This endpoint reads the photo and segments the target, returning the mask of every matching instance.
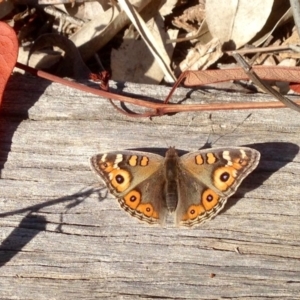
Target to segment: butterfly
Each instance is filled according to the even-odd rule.
[[[127,151],[104,153],[93,156],[90,161],[92,169],[106,184],[110,192],[118,199],[120,206],[132,216],[150,224],[158,224],[163,225],[169,212],[175,215],[175,225],[191,227],[214,217],[224,206],[228,198],[235,193],[238,187],[248,174],[256,168],[259,162],[260,154],[257,150],[244,147],[214,148],[192,152],[179,156],[174,147],[170,147],[167,151],[165,157],[155,154],[145,152]]]

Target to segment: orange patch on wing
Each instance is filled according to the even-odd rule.
[[[192,220],[196,218],[200,215],[205,213],[205,210],[203,206],[201,205],[191,205],[188,209],[186,213],[184,215],[182,219],[182,221]]]
[[[132,166],[136,166],[137,165],[137,161],[138,159],[137,155],[134,155],[130,156],[130,157],[128,161],[129,165]]]
[[[135,190],[131,190],[127,195],[125,195],[124,199],[126,206],[130,207],[132,209],[136,209],[140,203],[141,201],[141,196],[140,192],[139,192]]]
[[[230,166],[225,166],[227,167],[221,167],[215,170],[213,174],[213,182],[215,187],[222,191],[226,191],[228,188],[234,184],[237,175],[237,171],[234,167]]]
[[[210,189],[206,189],[202,194],[201,198],[201,202],[204,207],[206,211],[208,211],[212,209],[217,205],[220,198],[218,194],[217,194],[213,191]]]
[[[199,154],[195,156],[195,161],[197,165],[202,165],[204,162],[202,155]]]
[[[139,206],[135,209],[139,212],[143,214],[148,217],[158,218],[158,213],[154,210],[153,206],[149,203],[143,203],[139,205],[137,205]]]
[[[237,170],[239,170],[243,168],[248,165],[248,161],[247,157],[245,158],[236,158],[232,160],[232,167],[236,169]]]
[[[214,164],[217,160],[216,156],[212,153],[207,153],[206,155],[207,159],[207,163],[210,164]]]
[[[109,178],[113,187],[119,192],[123,192],[124,191],[129,187],[131,180],[131,178],[130,173],[125,170],[119,169],[114,169],[116,170],[112,170],[109,174]]]
[[[102,160],[99,164],[100,169],[107,173],[111,172],[114,168],[113,167],[113,163],[111,162],[102,162]]]
[[[149,162],[149,158],[147,156],[143,156],[140,162],[140,165],[143,166],[147,166]]]

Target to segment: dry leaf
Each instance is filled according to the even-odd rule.
[[[76,4],[72,3],[72,4],[65,5],[66,10],[69,14],[71,16],[84,20],[92,20],[99,17],[104,11],[103,7],[102,6],[99,2],[95,1],[91,2],[77,3]]]
[[[237,49],[249,42],[262,28],[266,22],[271,12],[274,0],[266,0],[262,1],[258,0],[239,0],[223,1],[211,0],[206,2],[206,20],[210,31],[213,37],[219,39],[222,43],[230,41],[234,43],[233,48]]]
[[[122,28],[130,23],[128,18],[124,12],[119,13],[116,9],[111,9],[106,10],[101,16],[101,18],[96,18],[89,22],[73,35],[70,38],[78,48],[84,60],[86,60],[94,55],[98,51],[118,33]],[[131,0],[132,3],[138,11],[142,10],[145,6],[151,2],[151,0]]]
[[[166,81],[170,82],[174,82],[176,79],[170,67],[170,58],[167,53],[161,37],[161,33],[158,26],[157,28],[153,27],[151,31],[144,21],[135,9],[128,0],[119,0],[119,4],[126,13],[137,30],[141,36],[147,46],[153,55],[156,61],[162,70],[165,76]],[[158,12],[158,20],[161,18]]]
[[[203,70],[207,69],[210,65],[214,63],[223,55],[220,42],[218,39],[212,39],[211,41],[204,45],[200,43],[197,44],[194,48],[190,50],[185,60],[184,60],[180,63],[180,67],[179,67],[181,71],[190,70],[197,70],[201,69]]]
[[[272,28],[265,33],[262,37],[252,43],[253,45],[257,47],[261,45],[263,43],[271,36],[275,29],[276,29],[286,22],[292,18],[292,12],[290,8],[284,13],[283,13],[282,17],[279,19],[275,25],[273,24],[272,23]]]
[[[136,39],[137,33],[132,28],[127,32],[121,47],[116,50],[112,50],[111,59],[112,79],[118,81],[123,81],[125,80],[131,82],[152,84],[161,82],[164,76],[164,73],[155,60],[144,41],[140,38]],[[161,43],[165,48],[170,58],[173,52],[173,47],[171,44],[165,45],[162,43],[169,38],[173,38],[177,36],[177,30],[169,30],[166,34],[163,21],[160,15],[157,15],[156,18],[150,20],[146,24],[157,39],[157,43]]]

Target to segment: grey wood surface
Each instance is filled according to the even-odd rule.
[[[184,113],[152,119],[133,119],[117,113],[104,99],[34,77],[14,74],[10,79],[1,108],[0,129],[0,168],[1,172],[0,205],[1,244],[0,249],[0,299],[7,299],[202,299],[300,299],[300,195],[299,114],[289,109],[280,109]],[[99,152],[137,148],[162,153],[171,145],[181,150],[190,151],[201,148],[207,142],[211,142],[213,147],[246,145],[261,151],[262,157],[259,166],[243,183],[235,195],[229,199],[224,209],[216,218],[194,229],[174,228],[171,215],[165,228],[148,226],[131,217],[120,208],[116,200],[109,194],[90,169],[88,160],[90,156]],[[119,83],[118,89],[155,98],[163,98],[170,88]],[[239,100],[240,94],[209,94],[210,99],[221,101]],[[208,97],[193,91],[191,102]],[[190,90],[180,89],[176,94],[181,100]],[[249,101],[264,98],[257,95],[248,96]]]

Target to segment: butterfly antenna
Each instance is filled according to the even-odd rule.
[[[160,126],[158,125],[162,125],[157,123],[152,119],[150,120],[154,122],[153,123],[156,127],[157,128],[156,132],[158,132],[161,138],[166,144],[166,148],[169,148],[170,146],[169,142],[168,144],[167,141],[161,130]]]
[[[235,128],[229,133],[227,133],[220,135],[219,136],[213,143],[210,144],[212,144],[216,143],[218,140],[224,137],[229,134],[232,134],[237,131],[239,127],[243,125],[246,121],[248,119],[251,117],[252,113],[251,113],[247,115],[241,122],[237,124]],[[212,129],[213,133],[215,133],[213,129],[213,126]],[[210,114],[210,119],[212,120],[211,116]]]

